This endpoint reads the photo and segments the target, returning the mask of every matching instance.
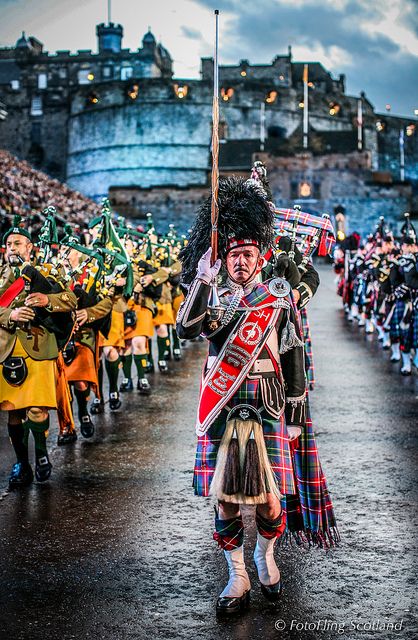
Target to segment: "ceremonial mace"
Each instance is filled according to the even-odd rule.
[[[216,261],[218,256],[218,225],[219,211],[218,202],[219,180],[219,79],[218,56],[218,30],[219,10],[215,10],[215,41],[214,64],[213,106],[212,113],[212,162],[211,185],[211,249],[212,247],[211,262],[212,267]],[[219,322],[223,314],[223,309],[220,303],[216,278],[214,278],[211,284],[211,288],[208,301],[208,306],[209,318],[211,322]]]

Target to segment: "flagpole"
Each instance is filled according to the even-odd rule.
[[[358,141],[357,145],[359,151],[363,151],[363,116],[362,103],[362,99],[360,98],[357,103],[357,113],[358,135]]]
[[[404,132],[403,128],[402,128],[399,133],[399,137],[400,159],[400,178],[401,182],[405,182],[405,163],[404,142]]]
[[[260,105],[260,151],[264,151],[265,143],[265,102],[263,101]]]
[[[303,79],[304,90],[303,109],[303,148],[306,149],[308,148],[308,64],[304,64]]]

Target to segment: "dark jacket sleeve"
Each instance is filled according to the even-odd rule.
[[[300,299],[298,303],[298,308],[303,308],[315,294],[320,282],[319,274],[310,262],[301,271],[300,282],[293,287],[300,293]],[[279,242],[279,249],[286,252],[290,251],[291,245],[291,239],[287,236],[283,236]],[[298,266],[302,263],[303,257],[301,253],[297,247],[294,248],[295,256],[294,261]]]
[[[305,418],[306,383],[304,347],[302,341],[300,346],[295,346],[284,353],[280,353],[280,361],[284,381],[286,402],[285,409],[286,425],[299,425],[304,424]],[[289,319],[295,328],[296,334],[301,342],[301,337],[298,331],[293,312],[290,309],[290,315]],[[285,326],[282,322],[281,331],[285,330]]]
[[[177,333],[180,339],[191,339],[199,336],[203,330],[203,326],[207,311],[207,307],[210,289],[211,286],[199,279],[195,279],[191,285],[184,301],[180,306],[177,317],[176,328]]]

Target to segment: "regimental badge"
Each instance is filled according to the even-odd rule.
[[[238,335],[243,342],[249,345],[255,345],[259,343],[262,337],[262,330],[256,322],[247,322],[241,327],[240,327]]]
[[[291,289],[290,284],[283,278],[278,277],[269,281],[268,287],[269,291],[273,296],[281,298],[286,296],[290,293]]]
[[[245,408],[239,410],[239,415],[242,420],[248,420],[249,416],[250,418],[250,413],[247,408],[246,410]]]
[[[61,296],[61,299],[66,302],[69,300],[69,295],[67,293],[63,293]]]

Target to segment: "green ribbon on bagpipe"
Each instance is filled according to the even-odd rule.
[[[92,250],[101,257],[105,269],[108,274],[119,271],[118,265],[124,267],[119,273],[119,277],[126,277],[126,283],[124,287],[124,295],[129,296],[132,294],[133,286],[133,273],[131,261],[115,228],[111,219],[111,211],[110,204],[108,199],[104,199],[102,206],[102,214],[93,220],[89,225],[90,229],[96,228],[97,234],[92,246]]]

